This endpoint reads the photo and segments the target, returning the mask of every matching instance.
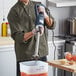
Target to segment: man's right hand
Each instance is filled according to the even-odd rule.
[[[40,35],[43,35],[44,31],[44,27],[41,25],[37,26],[35,26],[37,27],[33,29],[32,32],[25,33],[24,36],[24,40],[22,41],[26,41],[36,34],[38,33],[36,32],[40,32]]]
[[[40,32],[41,37],[42,36],[44,32],[44,26],[40,25],[37,25],[39,26],[35,26],[37,27],[33,29],[32,32],[34,35],[38,32]]]

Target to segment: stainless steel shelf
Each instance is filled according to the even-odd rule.
[[[48,0],[49,5],[55,7],[65,7],[72,6],[76,6],[76,0],[52,0],[54,1]]]

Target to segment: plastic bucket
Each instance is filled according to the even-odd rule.
[[[20,65],[20,72],[21,76],[48,76],[48,63],[41,61],[29,61],[25,62],[21,62]]]

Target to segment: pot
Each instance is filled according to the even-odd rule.
[[[67,19],[66,28],[66,34],[69,35],[76,35],[76,17],[72,18]]]
[[[76,35],[76,18],[75,17],[71,20],[70,27],[70,34],[72,35]]]

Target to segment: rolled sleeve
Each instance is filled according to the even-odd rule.
[[[15,9],[12,9],[9,13],[7,19],[8,17],[9,26],[10,24],[11,33],[11,37],[17,42],[23,43],[24,41],[23,42],[24,36],[24,32],[25,34],[26,30],[23,30],[21,23],[20,25],[20,20],[18,14],[18,12],[17,14]]]
[[[49,17],[50,18],[54,21],[53,22],[51,26],[47,26],[49,25],[45,23],[47,22],[44,22],[45,26],[49,29],[53,30],[55,27],[55,21],[50,12],[51,11],[46,8],[46,11]]]

